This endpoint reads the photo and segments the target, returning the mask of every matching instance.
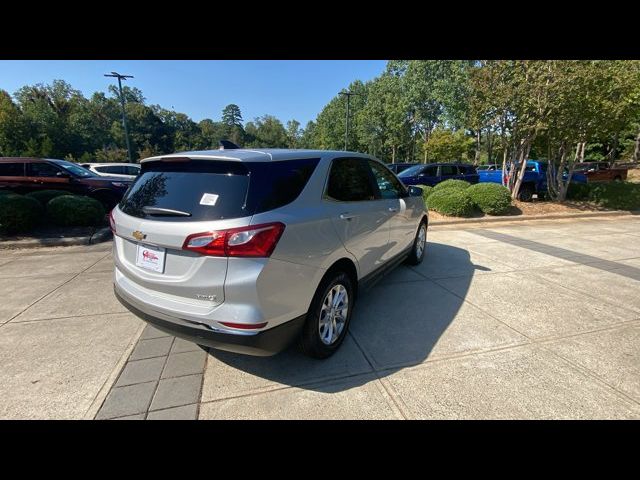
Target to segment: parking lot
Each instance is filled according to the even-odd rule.
[[[349,335],[338,353],[326,361],[307,359],[292,349],[272,358],[258,358],[205,350],[150,329],[117,302],[112,292],[111,242],[92,246],[0,251],[0,419],[184,418],[227,419],[603,419],[640,418],[640,218],[628,215],[620,217],[442,226],[429,229],[427,256],[419,267],[401,266],[358,299]]]

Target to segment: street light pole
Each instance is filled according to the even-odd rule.
[[[125,106],[125,102],[122,90],[121,80],[135,77],[128,75],[122,75],[115,72],[111,72],[111,74],[105,74],[104,77],[114,77],[118,79],[118,84],[122,113],[122,120],[124,129],[128,155],[128,162],[132,164],[132,157],[130,144],[127,124],[126,119]]]
[[[344,150],[347,151],[348,147],[349,124],[350,122],[350,97],[353,95],[361,95],[356,93],[348,91],[343,91],[338,94],[346,96],[347,100],[346,117],[345,140],[345,145]]]

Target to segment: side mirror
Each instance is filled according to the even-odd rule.
[[[419,187],[413,186],[409,186],[408,189],[409,196],[414,197],[422,197],[423,193],[423,189]]]

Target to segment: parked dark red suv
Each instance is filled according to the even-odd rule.
[[[98,176],[88,170],[73,163],[64,160],[20,157],[0,157],[0,189],[13,191],[17,193],[24,194],[39,190],[65,190],[74,194],[90,196],[100,201],[110,211],[121,199],[132,182],[121,178]]]

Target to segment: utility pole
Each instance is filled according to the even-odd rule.
[[[349,130],[350,114],[349,116],[350,108],[350,97],[353,95],[361,95],[350,91],[343,91],[338,93],[341,95],[345,95],[347,99],[346,118],[345,141],[345,145],[344,150],[347,151],[348,149],[348,140]]]
[[[127,123],[126,124],[125,102],[122,90],[121,80],[135,77],[128,75],[122,75],[116,72],[111,72],[111,74],[105,74],[104,77],[113,77],[118,79],[118,83],[120,100],[122,112],[122,120],[124,129],[128,155],[128,162],[132,164],[132,157],[130,144]]]

